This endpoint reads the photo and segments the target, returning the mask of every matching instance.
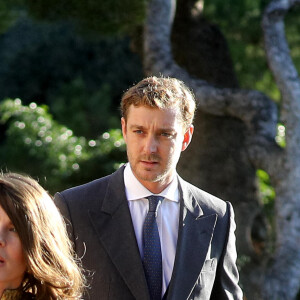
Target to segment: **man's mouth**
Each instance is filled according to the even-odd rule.
[[[149,161],[141,160],[142,163],[148,165],[154,165],[158,163],[157,161]]]

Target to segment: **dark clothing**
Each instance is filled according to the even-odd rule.
[[[83,299],[102,300],[115,299],[130,300],[150,300],[145,276],[126,197],[123,176],[123,166],[113,174],[78,187],[71,188],[55,195],[55,201],[62,213],[69,222],[69,232],[74,244],[78,256],[82,258],[83,266],[94,274],[90,281],[90,289]],[[236,265],[235,226],[233,211],[231,204],[223,201],[199,189],[183,180],[179,176],[180,200],[180,215],[177,248],[173,271],[167,294],[163,299],[170,300],[206,300],[210,299],[219,300],[231,299],[242,300],[242,292],[238,284],[238,273]]]

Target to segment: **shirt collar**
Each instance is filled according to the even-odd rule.
[[[125,165],[124,176],[124,181],[126,194],[128,201],[137,200],[148,197],[149,196],[154,194],[149,191],[149,190],[140,183],[133,173],[129,163]],[[174,176],[174,178],[170,184],[160,193],[156,195],[162,196],[167,199],[176,202],[180,201],[179,200],[179,196],[178,181],[177,176]]]

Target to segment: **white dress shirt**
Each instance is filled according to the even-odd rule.
[[[177,176],[174,176],[173,181],[169,184],[167,188],[160,193],[155,195],[163,196],[165,198],[159,206],[157,213],[157,223],[160,236],[162,257],[163,276],[162,293],[163,296],[170,282],[174,264],[176,249],[178,235],[179,215],[180,208],[178,182]],[[149,207],[147,197],[153,194],[138,181],[132,171],[129,162],[124,169],[124,177],[125,189],[137,241],[141,256],[143,259],[143,249],[142,240],[143,226],[146,215],[148,213]]]

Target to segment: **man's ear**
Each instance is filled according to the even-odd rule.
[[[127,130],[126,126],[126,122],[123,116],[121,119],[122,132],[125,143],[126,143],[126,135],[127,131],[125,130]]]
[[[182,150],[180,151],[183,151],[187,148],[191,141],[192,140],[192,136],[194,131],[194,126],[192,125],[190,125],[186,132],[185,132],[183,141],[182,146]]]

